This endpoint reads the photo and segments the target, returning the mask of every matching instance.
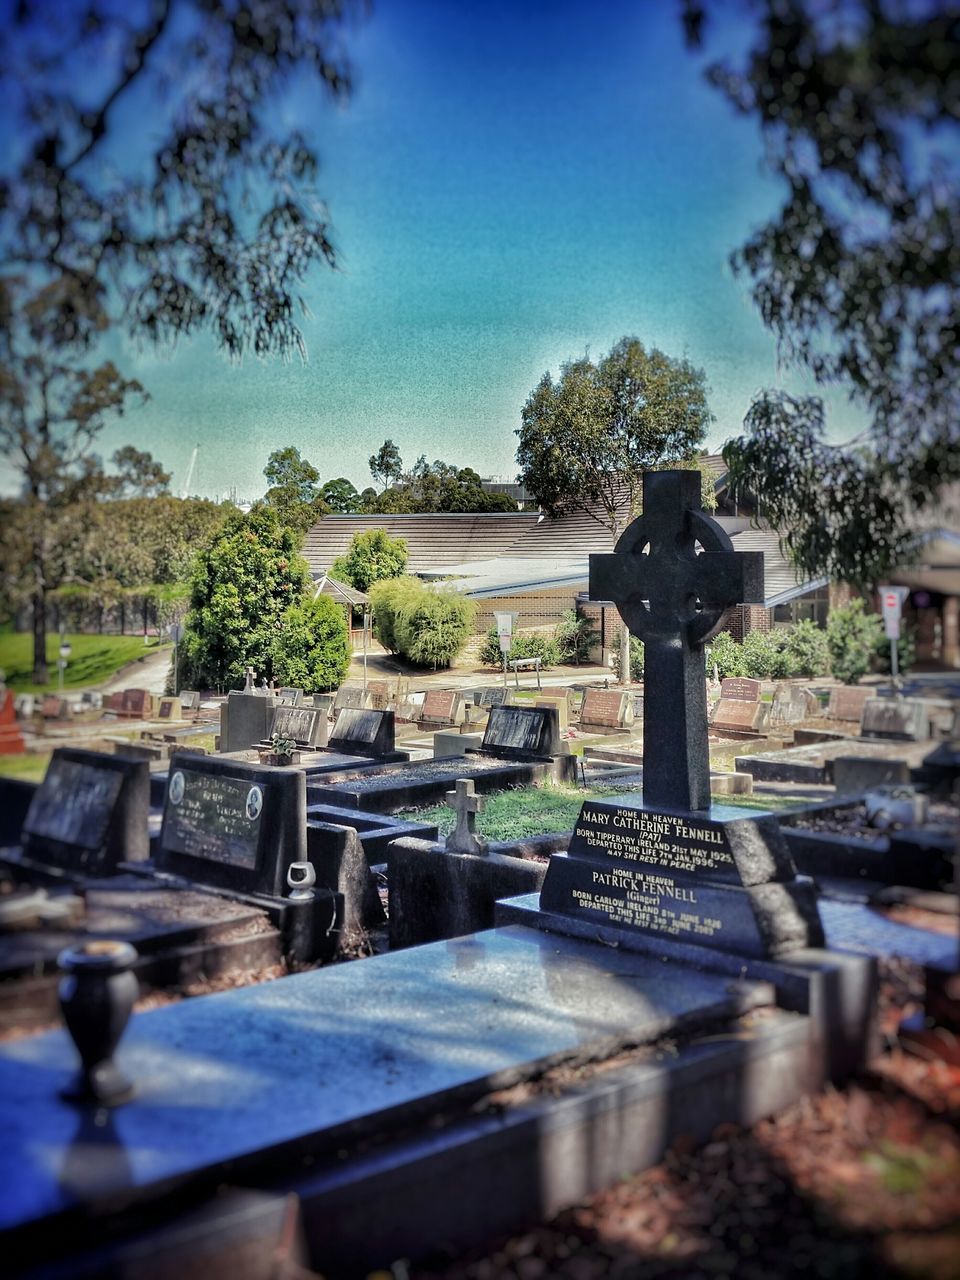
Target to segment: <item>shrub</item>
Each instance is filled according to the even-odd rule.
[[[641,681],[644,676],[644,644],[637,637],[630,635],[630,680],[636,682]],[[612,654],[612,664],[618,680],[620,676],[620,651],[619,644]]]
[[[715,666],[720,679],[746,675],[742,646],[735,640],[730,632],[722,631],[710,643],[707,659],[708,673],[712,675]]]
[[[786,675],[812,677],[826,675],[830,670],[830,654],[826,632],[810,619],[804,619],[793,626],[785,629],[785,654],[789,668]]]
[[[901,634],[897,643],[898,665],[898,675],[908,671],[913,665],[916,659],[916,629],[912,627],[908,628],[901,624]],[[880,673],[891,674],[891,657],[890,640],[883,632],[879,637],[873,663],[874,668]]]
[[[554,637],[557,647],[559,662],[578,664],[589,660],[589,650],[599,640],[599,633],[590,620],[575,608],[567,611],[555,628]]]
[[[829,618],[826,633],[833,675],[845,684],[854,684],[870,669],[871,661],[884,637],[881,619],[877,615],[865,613],[864,600],[858,599],[832,611]]]
[[[313,599],[305,599],[287,610],[271,649],[272,678],[282,685],[301,688],[308,692],[318,692],[338,687],[347,673],[351,656],[348,625],[342,608],[326,595]]]
[[[783,631],[774,631],[768,632],[756,630],[747,633],[741,646],[743,658],[744,675],[756,679],[777,678],[785,673],[785,662],[783,656]]]
[[[476,613],[476,605],[453,588],[434,589],[414,578],[406,577],[376,584],[370,594],[374,610],[374,632],[383,645],[417,665],[434,667],[449,666],[464,647],[471,632]]]
[[[383,580],[373,585],[369,593],[373,611],[373,624],[374,634],[381,644],[394,653],[400,653],[400,645],[397,636],[397,617],[405,604],[413,604],[425,590],[423,582],[415,577],[404,576],[397,578]]]
[[[536,657],[541,657],[541,669],[547,669],[556,665],[560,660],[559,647],[555,639],[536,632],[518,632],[513,635],[510,649],[507,655],[508,660]],[[503,668],[503,657],[496,628],[491,626],[478,653],[478,659],[483,666]]]

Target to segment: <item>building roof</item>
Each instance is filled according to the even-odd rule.
[[[303,550],[316,577],[323,573],[336,556],[345,553],[355,532],[382,527],[393,537],[403,537],[408,544],[408,571],[429,578],[451,578],[463,593],[480,598],[562,587],[585,589],[588,581],[588,555],[611,551],[609,530],[587,513],[578,512],[554,519],[531,513],[455,514],[425,514],[382,516],[327,516],[310,531]],[[746,518],[715,517],[739,551],[762,551],[765,569],[765,604],[780,604],[825,582],[799,581],[794,566],[781,554],[778,536],[769,530],[751,529]]]
[[[329,595],[342,604],[346,604],[352,607],[360,607],[369,601],[369,596],[348,584],[339,581],[324,573],[313,575],[315,587],[314,599],[320,594]]]

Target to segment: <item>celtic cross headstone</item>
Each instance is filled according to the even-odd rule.
[[[763,602],[763,553],[734,551],[726,531],[700,509],[700,474],[693,471],[648,472],[643,479],[643,513],[621,536],[612,555],[590,555],[590,598],[613,601],[631,633],[644,642],[643,789],[645,803],[691,810],[709,809],[710,791],[704,643],[714,635],[727,608],[734,604]]]
[[[700,510],[698,473],[673,471],[644,476],[643,515],[628,527],[611,555],[591,556],[590,598],[614,601],[631,632],[645,642],[643,794],[585,801],[566,852],[553,853],[540,895],[540,916],[549,929],[608,930],[602,937],[619,945],[638,946],[645,934],[745,956],[770,958],[824,943],[813,884],[799,877],[776,819],[768,813],[710,804],[710,792],[704,643],[716,632],[729,605],[763,601],[762,553],[736,553],[723,529]]]

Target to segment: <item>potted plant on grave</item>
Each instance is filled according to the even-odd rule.
[[[269,765],[284,766],[299,763],[300,759],[300,753],[297,749],[297,744],[294,739],[280,733],[274,733],[271,738],[271,744],[269,749],[260,750],[260,763]]]

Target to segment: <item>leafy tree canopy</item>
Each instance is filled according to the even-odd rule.
[[[319,692],[338,687],[347,674],[351,655],[348,626],[344,610],[328,596],[320,595],[314,598],[306,597],[286,610],[272,647],[270,677],[283,686],[301,688],[309,692]]]
[[[398,475],[393,485],[380,494],[375,494],[364,506],[365,511],[387,514],[458,512],[479,513],[516,510],[516,503],[506,495],[485,491],[478,473],[470,468],[458,468],[439,459],[430,464],[422,454],[411,469]]]
[[[270,676],[275,644],[287,609],[301,602],[308,580],[308,566],[299,554],[298,535],[291,529],[282,525],[274,511],[262,506],[244,515],[238,512],[230,516],[205,550],[198,555],[192,581],[190,606],[184,639],[185,676],[201,687],[236,688],[243,686],[245,668],[251,664],[259,673]]]
[[[139,497],[146,498],[158,496],[167,492],[171,473],[164,470],[160,462],[154,459],[149,452],[137,450],[133,445],[127,445],[114,452],[111,461],[117,472],[115,479],[116,493],[121,497]]]
[[[745,419],[745,434],[724,450],[734,485],[751,490],[805,573],[873,584],[907,552],[914,512],[936,502],[944,486],[960,478],[960,233],[956,8],[952,5],[895,5],[863,0],[828,6],[812,0],[760,0],[745,57],[712,65],[707,74],[740,112],[757,119],[763,132],[769,166],[786,184],[782,209],[732,256],[735,270],[747,279],[764,322],[776,336],[782,361],[807,370],[824,386],[844,386],[867,420],[864,432],[845,446],[832,443],[821,399],[763,391]],[[709,16],[721,5],[685,0],[685,23],[692,42],[709,41]]]
[[[53,0],[19,0],[6,15],[0,51],[0,77],[9,145],[0,172],[0,449],[19,470],[31,505],[21,509],[33,547],[34,680],[46,683],[45,601],[51,587],[52,505],[83,475],[86,453],[106,419],[131,404],[143,390],[108,361],[93,369],[96,344],[112,324],[120,324],[142,342],[169,344],[205,329],[229,356],[304,353],[297,318],[299,285],[316,262],[336,263],[326,213],[313,187],[318,164],[315,151],[276,105],[294,71],[340,97],[349,89],[349,67],[337,34],[351,0],[132,0],[120,7],[106,0],[64,5]]]
[[[385,488],[398,479],[402,472],[402,463],[400,451],[394,442],[388,438],[376,453],[369,458],[369,468],[374,481],[378,482]]]
[[[361,506],[361,496],[351,482],[342,476],[328,481],[321,488],[320,495],[332,513],[343,514],[352,514],[358,512]]]
[[[597,364],[585,357],[563,364],[558,382],[547,372],[523,406],[517,454],[520,478],[550,516],[579,508],[595,516],[617,538],[624,522],[625,506],[633,513],[639,509],[643,472],[659,466],[693,460],[713,417],[707,405],[705,374],[685,359],[675,359],[654,348],[648,351],[636,338],[624,337]]]
[[[316,521],[330,510],[319,489],[320,473],[310,462],[301,457],[298,449],[289,446],[271,453],[264,474],[271,486],[264,497],[264,503],[276,512],[282,523],[302,533],[306,532]]]
[[[377,581],[399,577],[405,573],[407,562],[407,543],[401,538],[392,538],[381,528],[355,533],[347,552],[343,556],[336,558],[330,568],[330,575],[339,581],[345,582],[364,593]]]

